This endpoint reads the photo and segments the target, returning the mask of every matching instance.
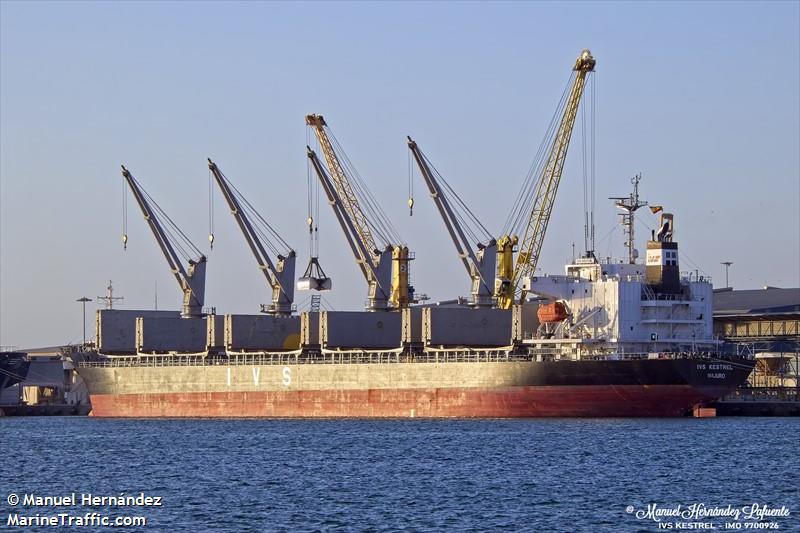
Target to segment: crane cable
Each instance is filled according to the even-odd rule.
[[[592,74],[590,86],[591,90],[591,148],[590,157],[591,187],[590,200],[591,204],[590,217],[590,236],[591,250],[593,253],[595,246],[595,225],[594,221],[596,190],[596,152],[595,148],[596,144],[596,86],[595,82],[596,74]]]
[[[265,219],[255,207],[251,204],[247,198],[225,175],[221,170],[217,169],[220,175],[237,200],[245,215],[251,215],[247,218],[252,222],[253,229],[274,255],[279,255],[290,252],[292,248],[280,235]]]
[[[306,222],[309,234],[309,257],[315,257],[314,234],[314,224],[315,222],[313,210],[312,185],[311,164],[310,158],[305,158],[306,162],[307,176],[307,218]],[[305,128],[306,132],[306,146],[310,146],[310,133],[309,128]]]
[[[587,156],[587,141],[586,110],[586,106],[581,106],[581,138],[582,180],[583,204],[584,226],[584,252],[587,254],[590,248],[589,241],[589,207],[588,196],[589,192],[588,181]]]
[[[408,198],[409,216],[413,216],[414,199],[413,186],[414,176],[411,151],[409,150],[407,153],[408,182]]]
[[[208,175],[209,179],[208,183],[209,187],[208,191],[209,213],[209,233],[208,238],[211,250],[213,250],[214,241],[215,237],[214,232],[214,214],[213,191],[213,177],[210,167],[208,170]]]
[[[583,200],[584,220],[584,251],[587,255],[595,251],[595,237],[594,214],[595,206],[596,174],[595,141],[596,137],[595,114],[595,78],[592,74],[589,88],[590,96],[587,100],[588,104],[581,105],[581,141],[582,163]],[[586,105],[590,106],[588,120]]]
[[[365,215],[366,221],[369,226],[378,236],[382,240],[384,245],[399,244],[403,242],[398,232],[382,209],[365,182],[329,127],[325,127],[342,166]]]
[[[122,239],[124,250],[127,250],[127,240],[128,242],[127,227],[127,183],[123,175],[122,180],[123,187],[122,188]]]
[[[548,157],[553,150],[556,139],[556,134],[567,103],[570,88],[574,82],[575,73],[569,76],[560,100],[548,126],[546,133],[541,142],[531,167],[531,171],[527,180],[529,185],[526,194],[520,197],[524,199],[520,204],[520,209],[515,222],[510,231],[515,234],[520,234],[524,232],[537,189],[543,176]]]
[[[489,242],[492,238],[492,235],[442,174],[438,170],[435,166],[421,149],[418,146],[417,149],[427,165],[435,175],[436,180],[441,186],[440,188],[443,195],[447,197],[452,208],[455,216],[460,226],[469,237],[473,243]]]
[[[555,133],[564,111],[571,86],[577,73],[573,70],[569,76],[555,111],[552,116],[545,133],[520,188],[519,192],[504,225],[502,234],[521,234],[529,215],[537,184],[541,177],[546,160],[546,155],[550,152],[555,139]]]
[[[134,181],[149,205],[153,208],[154,212],[158,217],[159,221],[166,223],[161,226],[172,244],[180,252],[184,259],[189,260],[195,257],[203,257],[202,253],[169,216],[133,176],[130,177]]]
[[[315,250],[314,248],[315,258],[319,253],[319,234],[318,223],[319,215],[320,193],[321,186],[319,180],[313,180],[315,200],[314,213],[314,238]],[[309,178],[311,179],[311,161],[306,157],[309,174]]]

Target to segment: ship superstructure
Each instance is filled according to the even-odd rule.
[[[537,331],[538,339],[526,339],[526,344],[561,346],[574,357],[587,356],[621,356],[627,353],[652,354],[667,352],[715,351],[720,344],[713,336],[713,291],[711,280],[701,276],[679,275],[676,242],[664,243],[651,241],[648,245],[648,264],[601,262],[594,258],[580,258],[565,267],[565,274],[526,278],[524,285],[530,293],[553,300],[552,307],[562,312],[544,317]]]

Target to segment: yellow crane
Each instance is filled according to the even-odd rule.
[[[406,308],[413,297],[413,289],[409,284],[409,262],[412,258],[407,246],[396,243],[387,243],[383,250],[377,246],[373,233],[373,226],[359,202],[359,195],[354,188],[342,162],[334,147],[328,134],[326,121],[322,115],[312,114],[305,117],[306,124],[314,130],[327,165],[327,171],[320,165],[315,153],[309,147],[308,155],[338,219],[359,266],[369,285],[369,310],[383,310],[389,308]],[[380,213],[379,207],[373,202],[368,206],[375,217]],[[366,201],[370,203],[370,197],[367,192]],[[380,225],[381,221],[372,221]]]
[[[594,71],[596,61],[588,49],[584,49],[573,66],[575,74],[564,111],[554,137],[542,172],[537,182],[531,211],[527,221],[511,277],[507,283],[499,283],[497,289],[498,306],[507,310],[513,305],[516,292],[523,277],[535,272],[561,177],[568,148],[588,73]],[[498,278],[502,279],[506,277],[510,268],[509,262],[501,259],[498,263]],[[506,249],[515,237],[504,236],[497,240],[500,250]],[[523,290],[519,301],[523,302],[527,293]]]

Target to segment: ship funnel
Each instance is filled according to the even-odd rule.
[[[647,243],[646,268],[646,282],[654,287],[657,292],[668,293],[676,293],[680,291],[680,284],[678,254],[678,243],[673,241],[674,230],[673,221],[673,215],[669,213],[661,213],[661,227],[653,239]]]

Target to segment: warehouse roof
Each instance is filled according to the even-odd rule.
[[[786,288],[766,287],[762,289],[750,290],[737,290],[723,289],[714,291],[714,316],[768,315],[783,314],[800,314],[800,288]]]

